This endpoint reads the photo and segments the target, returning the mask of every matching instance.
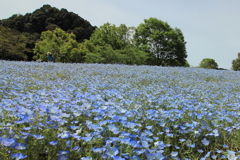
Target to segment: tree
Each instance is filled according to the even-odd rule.
[[[27,48],[29,48],[27,55],[28,60],[32,60],[33,54],[32,50],[35,46],[35,44],[40,37],[41,33],[45,31],[50,30],[52,31],[56,29],[56,28],[60,28],[65,31],[69,33],[74,33],[76,36],[76,41],[79,42],[83,42],[85,38],[86,39],[89,39],[94,30],[98,27],[92,25],[86,20],[85,20],[78,15],[72,12],[68,12],[65,8],[60,10],[56,8],[49,5],[43,5],[41,8],[37,9],[32,13],[28,13],[24,15],[19,14],[15,14],[10,17],[7,19],[0,20],[0,25],[13,29],[25,34],[25,35],[30,43],[27,44]]]
[[[41,40],[36,43],[34,50],[34,55],[35,53],[34,59],[40,59],[44,61],[48,60],[47,59],[47,55],[46,54],[47,52],[51,52],[56,62],[84,62],[83,58],[88,50],[84,51],[84,48],[81,46],[79,44],[76,40],[76,36],[72,33],[67,33],[59,28],[54,29],[56,30],[42,32],[41,36]]]
[[[240,53],[238,53],[238,58],[236,58],[236,59],[232,61],[232,69],[236,71],[239,71],[240,69]]]
[[[96,29],[92,35],[91,34],[90,40],[93,44],[101,46],[105,46],[106,44],[110,45],[113,49],[113,50],[117,50],[122,49],[129,44],[131,44],[131,33],[133,30],[133,28],[129,27],[125,26],[127,25],[121,24],[118,28],[117,26],[113,24],[113,25],[109,23],[105,23],[105,24]]]
[[[206,58],[202,60],[199,65],[200,68],[213,69],[217,69],[218,68],[218,64],[216,63],[214,59]]]
[[[92,58],[89,60],[91,58],[87,58],[89,62],[90,61],[94,60],[92,57],[96,56],[97,63],[101,62],[102,63],[114,63],[135,64],[145,64],[146,59],[147,57],[145,52],[140,50],[139,48],[133,45],[132,40],[132,36],[134,31],[134,27],[127,27],[126,25],[122,24],[117,27],[116,25],[113,25],[109,23],[105,23],[105,24],[96,29],[92,35],[89,41],[95,45],[99,54],[92,54],[86,55]],[[101,58],[98,57],[100,56]]]
[[[151,65],[170,66],[183,66],[185,63],[187,56],[184,37],[180,29],[176,28],[175,29],[171,28],[169,24],[155,18],[144,19],[144,23],[142,23],[136,28],[135,33],[133,36],[134,37],[135,45],[137,46],[142,50],[148,53],[148,57],[147,64]]]
[[[24,35],[17,31],[0,25],[0,59],[9,60],[27,60],[27,56],[26,53],[30,51],[26,47],[27,39]]]

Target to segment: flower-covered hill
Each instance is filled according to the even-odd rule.
[[[75,64],[53,63],[20,62],[0,61],[0,103],[1,127],[0,132],[1,152],[0,157],[19,159],[95,159],[133,160],[142,159],[210,159],[232,159],[239,157],[240,145],[240,72],[211,70],[196,68],[164,67],[154,66],[134,66],[111,64]]]

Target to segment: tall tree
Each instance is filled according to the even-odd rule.
[[[84,60],[83,59],[86,53],[83,48],[80,47],[78,42],[76,40],[76,36],[72,33],[67,33],[59,28],[54,29],[56,30],[42,32],[41,37],[41,41],[38,41],[34,49],[34,55],[35,53],[34,59],[40,59],[46,61],[47,59],[47,52],[51,52],[56,62],[84,62]]]
[[[111,23],[105,23],[105,24],[96,29],[90,38],[90,42],[94,44],[97,48],[99,54],[95,54],[95,56],[100,56],[101,58],[98,58],[97,57],[98,63],[100,59],[102,63],[115,63],[134,64],[145,64],[146,58],[146,52],[142,51],[137,47],[133,45],[132,38],[134,30],[134,28],[132,27],[127,27],[126,25],[122,24],[118,26],[110,24]],[[86,55],[91,57],[91,60],[93,60],[94,55],[90,54],[91,55]]]
[[[147,64],[151,65],[170,66],[183,66],[185,63],[187,56],[184,37],[180,29],[176,28],[174,29],[170,27],[171,26],[167,23],[157,19],[158,18],[150,18],[144,20],[144,23],[142,23],[136,28],[134,36],[135,45],[139,47],[142,50],[148,53],[148,57]]]
[[[213,69],[217,69],[218,67],[218,65],[214,59],[209,58],[205,58],[200,62],[199,66],[200,68]]]
[[[96,29],[90,38],[90,41],[96,45],[98,45],[103,46],[107,44],[111,46],[114,50],[121,49],[122,49],[126,46],[131,43],[131,37],[130,37],[133,30],[133,28],[131,27],[127,27],[126,25],[122,24],[118,27],[116,25],[108,23],[105,23],[105,24]]]
[[[27,39],[24,35],[17,31],[9,28],[7,27],[3,27],[1,24],[0,26],[0,59],[11,60],[27,60],[27,56],[26,53],[30,51],[26,48]]]
[[[238,58],[236,58],[236,59],[232,61],[232,69],[236,71],[240,71],[240,53],[238,53]]]
[[[49,5],[43,5],[41,8],[37,9],[32,13],[28,13],[24,15],[19,14],[15,14],[10,17],[7,19],[0,20],[0,25],[11,28],[23,33],[24,32],[27,37],[29,43],[27,44],[27,48],[31,49],[27,55],[28,56],[28,60],[32,60],[33,54],[32,50],[35,46],[35,44],[40,37],[41,33],[48,30],[53,30],[57,28],[60,28],[65,31],[69,33],[73,33],[76,35],[76,39],[79,43],[84,41],[85,39],[89,39],[89,38],[93,32],[97,27],[96,26],[92,26],[89,22],[78,15],[72,12],[68,12],[65,8],[60,10],[56,8]]]

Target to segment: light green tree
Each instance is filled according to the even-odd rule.
[[[214,59],[209,58],[205,58],[200,62],[199,66],[200,68],[213,69],[217,69],[218,67],[218,65]]]
[[[134,35],[134,39],[136,46],[137,46],[142,50],[148,53],[148,57],[147,64],[151,65],[170,66],[184,66],[187,56],[184,37],[180,29],[176,28],[175,29],[171,28],[169,24],[155,18],[144,19],[144,23],[142,23],[137,27]]]
[[[96,60],[95,62],[108,63],[114,63],[135,64],[145,64],[146,59],[147,57],[145,52],[140,50],[138,47],[134,46],[132,40],[133,40],[132,35],[133,37],[134,28],[132,27],[127,27],[126,25],[122,24],[119,26],[113,25],[109,23],[105,23],[105,24],[96,29],[92,35],[89,41],[95,45],[98,53],[93,54],[93,52],[87,54],[86,56],[87,62],[92,62],[95,56]]]
[[[54,29],[56,30],[42,32],[41,36],[41,40],[36,43],[34,50],[34,55],[35,53],[34,59],[40,59],[46,62],[47,58],[47,52],[51,52],[56,62],[84,62],[84,57],[88,51],[84,46],[79,44],[76,40],[76,36],[72,33],[67,33],[64,31],[58,28]]]

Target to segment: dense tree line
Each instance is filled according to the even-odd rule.
[[[6,19],[0,20],[0,25],[20,32],[23,33],[22,36],[26,36],[27,41],[25,42],[26,46],[31,51],[27,53],[28,60],[32,60],[33,54],[32,50],[35,46],[36,41],[40,38],[41,33],[48,30],[53,30],[57,28],[60,28],[65,31],[69,33],[73,33],[76,35],[76,39],[79,43],[84,41],[84,39],[89,39],[96,27],[91,25],[87,20],[85,20],[76,14],[72,12],[68,12],[65,8],[60,10],[56,8],[49,5],[45,5],[41,7],[42,8],[36,10],[32,13],[28,13],[24,15],[16,14],[12,15],[10,18]],[[9,39],[9,41],[14,41],[13,39]]]
[[[32,13],[28,13],[24,15],[14,15],[9,18],[0,21],[1,33],[5,34],[0,36],[1,48],[0,53],[1,59],[20,60],[35,60],[40,59],[47,62],[47,52],[51,52],[53,55],[56,62],[101,63],[119,63],[126,64],[172,66],[189,66],[188,62],[186,61],[187,55],[184,37],[180,29],[171,27],[168,23],[154,18],[145,19],[138,27],[128,27],[123,24],[117,26],[113,24],[107,23],[104,24],[98,28],[93,26],[87,21],[80,17],[75,13],[69,12],[65,9],[60,10],[49,5],[45,5]]]

